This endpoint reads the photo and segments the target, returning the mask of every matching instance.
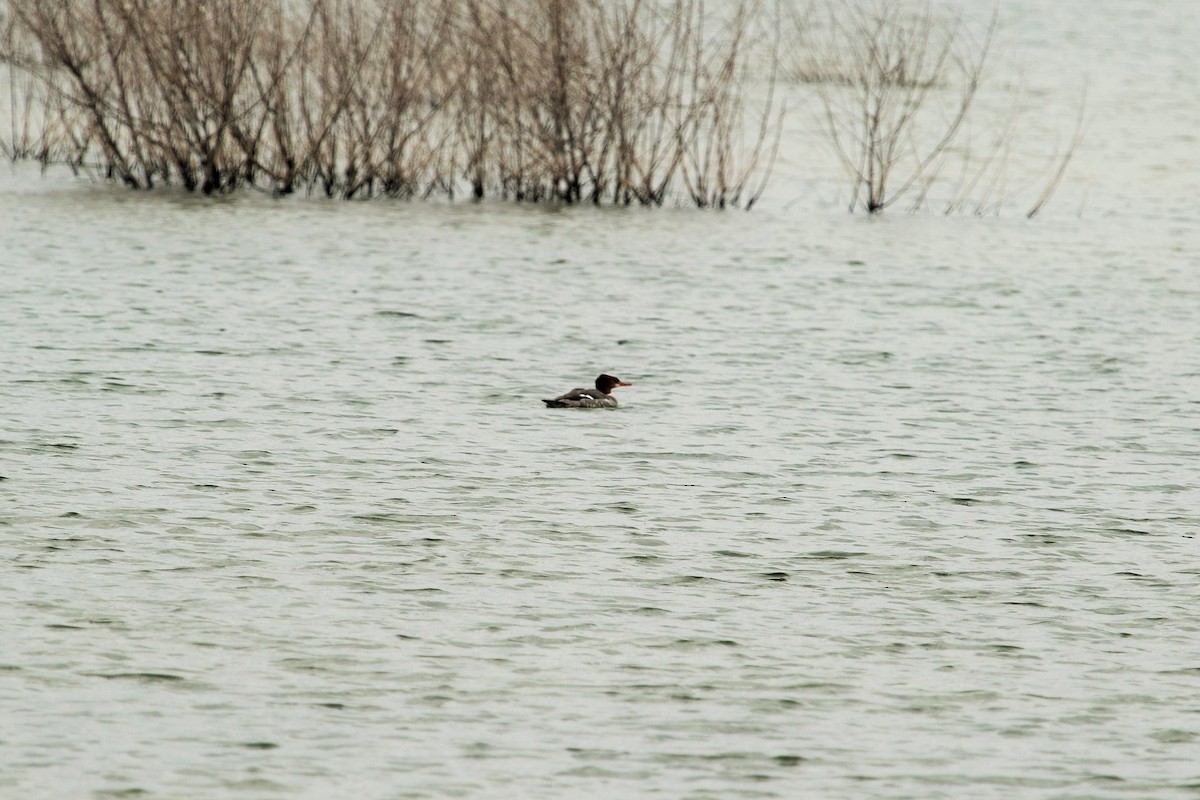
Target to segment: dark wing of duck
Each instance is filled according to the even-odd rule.
[[[553,399],[544,399],[543,401],[549,408],[565,408],[580,407],[584,405],[595,401],[596,390],[585,388],[575,388]]]

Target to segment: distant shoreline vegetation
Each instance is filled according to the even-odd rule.
[[[875,0],[818,13],[759,0],[509,0],[0,0],[0,68],[7,68],[12,130],[0,133],[0,152],[12,159],[66,165],[139,190],[171,185],[207,195],[253,189],[284,195],[298,192],[340,199],[497,197],[514,201],[656,206],[675,201],[704,208],[751,208],[764,192],[784,132],[783,86],[811,89],[827,141],[850,179],[850,208],[877,213],[902,200],[912,208],[927,206],[930,190],[955,161],[958,172],[945,211],[998,209],[1009,137],[1002,134],[982,157],[959,146],[983,73],[996,20],[979,37],[968,36],[957,20],[937,20],[927,5]],[[1031,216],[1051,197],[1078,143],[1082,125],[1064,154],[1055,158]]]

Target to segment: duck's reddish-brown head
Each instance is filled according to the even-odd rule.
[[[595,381],[595,385],[598,390],[606,395],[611,393],[612,389],[621,386],[631,386],[632,384],[621,380],[613,376],[605,374],[601,374]]]

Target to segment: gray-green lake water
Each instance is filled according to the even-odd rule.
[[[1195,798],[1200,792],[1200,356],[1200,251],[1196,9],[1192,4],[1070,2],[1050,11],[1029,3],[1002,4],[1014,49],[1045,68],[1030,79],[1055,85],[1092,68],[1090,139],[1058,204],[1038,219],[845,214],[831,180],[798,205],[805,152],[785,150],[771,195],[752,214],[534,209],[491,204],[345,204],[248,196],[217,200],[132,192],[20,168],[0,175],[0,798]],[[616,411],[548,411],[539,400],[588,382],[603,370],[632,382]]]

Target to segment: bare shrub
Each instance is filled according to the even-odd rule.
[[[661,204],[673,194],[701,206],[751,205],[763,188],[777,135],[769,92],[758,124],[746,118],[748,66],[765,44],[751,33],[758,6],[739,0],[730,19],[717,25],[699,0],[304,0],[22,0],[20,4],[0,2],[12,20],[1,59],[25,79],[12,84],[20,123],[5,151],[14,157],[71,158],[133,188],[170,184],[209,194],[251,187],[285,194],[300,190],[339,198],[454,196],[464,182],[473,198],[494,194],[525,201]]]
[[[939,206],[947,213],[997,214],[1010,198],[1037,183],[1043,186],[1027,216],[1037,215],[1061,182],[1083,135],[1082,114],[1066,147],[1032,178],[1012,179],[1009,166],[1015,161],[1027,165],[1029,145],[1021,142],[1028,117],[1019,89],[1014,88],[986,99],[1002,106],[985,109],[981,122],[979,107],[998,22],[997,14],[974,25],[959,17],[938,15],[929,3],[904,0],[860,0],[850,5],[804,6],[793,11],[789,29],[792,46],[786,64],[786,75],[794,82],[811,87],[817,101],[820,126],[850,180],[850,209],[878,213],[902,201],[910,211]]]
[[[678,56],[688,18],[678,13],[663,14],[655,4],[641,1],[584,4],[581,0],[536,0],[499,4],[472,0],[471,76],[459,118],[467,148],[468,178],[477,197],[492,183],[505,196],[521,200],[553,199],[564,202],[660,203],[679,168],[678,134],[669,117],[684,103],[679,78],[683,65]]]
[[[0,16],[0,86],[7,106],[9,129],[0,133],[0,155],[13,160],[35,160],[44,164],[56,161],[72,163],[72,150],[64,139],[62,127],[53,122],[61,113],[69,116],[70,111],[60,107],[60,98],[34,74],[37,55],[36,50],[18,28],[13,25],[12,19]]]
[[[780,25],[769,25],[775,32],[767,40],[765,63],[755,63],[751,54],[761,48],[762,31],[754,31],[753,22],[763,11],[760,5],[744,3],[737,6],[716,47],[695,48],[688,71],[694,80],[688,95],[692,101],[687,117],[681,125],[682,172],[688,193],[696,205],[723,208],[730,205],[752,207],[766,186],[764,182],[753,183],[753,177],[765,158],[767,175],[777,150],[783,111],[773,116],[777,73]],[[750,94],[754,83],[752,70],[757,67],[767,69],[763,107],[756,126],[745,120],[746,104],[742,99]],[[690,27],[703,31],[703,22]]]
[[[973,35],[957,20],[938,19],[928,4],[914,6],[894,0],[869,0],[865,3],[830,10],[819,52],[825,65],[824,79],[815,84],[822,109],[825,129],[834,151],[852,180],[850,210],[862,205],[869,213],[880,213],[930,177],[933,170],[952,145],[968,117],[980,86],[995,27],[995,16],[979,36]]]
[[[1051,157],[1047,177],[1037,198],[1025,215],[1030,220],[1039,213],[1055,194],[1063,179],[1075,154],[1082,142],[1087,129],[1086,108],[1086,86],[1080,97],[1074,128],[1065,146]]]
[[[299,174],[311,191],[347,199],[385,195],[411,197],[426,194],[447,182],[449,174],[439,167],[438,116],[456,91],[457,77],[444,55],[454,47],[450,3],[371,4],[346,0],[316,0],[294,61],[294,75],[277,90],[271,106],[276,140],[284,165],[299,163],[299,173],[287,172],[292,182]],[[281,62],[287,48],[277,44],[272,51],[272,63]],[[302,155],[298,161],[294,151],[298,144]]]
[[[78,0],[57,0],[13,5],[14,20],[35,43],[40,53],[27,67],[46,90],[59,96],[61,112],[57,121],[75,145],[83,149],[79,158],[94,150],[109,177],[135,187],[151,187],[158,181],[178,180],[187,188],[210,192],[234,189],[244,176],[241,160],[244,154],[233,139],[248,110],[256,106],[256,97],[242,90],[259,16],[257,5],[236,0],[208,0],[204,2],[132,0],[85,3]],[[69,109],[82,111],[82,119],[73,119]]]

